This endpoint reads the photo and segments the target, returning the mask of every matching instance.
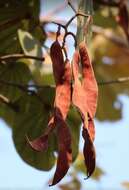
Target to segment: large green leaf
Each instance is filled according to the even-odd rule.
[[[55,162],[54,150],[56,149],[55,146],[55,140],[53,135],[52,134],[50,140],[48,150],[44,152],[37,152],[31,149],[29,145],[28,145],[25,137],[27,134],[29,138],[33,139],[40,135],[45,129],[47,125],[50,115],[51,107],[49,104],[50,102],[46,99],[42,99],[42,97],[39,98],[40,95],[38,93],[38,97],[34,95],[26,95],[20,98],[16,103],[19,107],[20,108],[18,113],[16,113],[15,122],[14,121],[13,132],[13,138],[16,149],[22,159],[30,165],[38,169],[43,170],[48,170],[52,168]],[[48,92],[47,94],[50,94],[47,90],[48,89],[44,89],[45,92]]]

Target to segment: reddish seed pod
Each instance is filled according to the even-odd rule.
[[[87,48],[85,43],[83,42],[81,43],[80,43],[79,47],[79,51],[81,59],[82,70],[83,76],[82,85],[85,91],[87,96],[86,97],[87,104],[88,108],[87,109],[89,110],[87,110],[91,118],[94,118],[96,111],[97,104],[98,92],[98,88],[97,83],[95,78],[94,73],[91,62],[89,57]]]
[[[56,85],[62,84],[63,82],[63,77],[62,77],[64,74],[64,70],[65,64],[63,56],[62,49],[58,41],[55,41],[52,45],[50,49],[50,54],[52,62],[53,72]]]
[[[85,141],[83,151],[85,162],[87,169],[87,177],[90,177],[93,172],[95,168],[95,149],[93,143],[93,142],[95,135],[95,130],[93,120],[94,115],[95,115],[97,103],[98,90],[97,86],[97,82],[96,82],[93,70],[92,65],[89,58],[88,52],[86,48],[86,46],[84,42],[82,42],[79,46],[79,52],[76,50],[73,57],[73,71],[74,83],[72,97],[72,101],[73,103],[77,108],[81,115],[83,123],[83,130],[82,134]],[[82,72],[82,83],[79,79],[79,62],[81,58]]]
[[[58,156],[57,165],[53,180],[52,184],[50,186],[56,185],[66,174],[69,168],[72,161],[72,157],[71,140],[71,135],[69,129],[66,124],[65,121],[61,120],[60,121],[60,117],[59,119],[58,117],[56,122],[58,123],[57,126],[58,124],[57,130],[58,146]]]
[[[57,165],[54,177],[51,186],[56,184],[64,177],[68,170],[72,161],[72,157],[71,140],[71,135],[69,129],[66,124],[65,120],[67,116],[69,109],[71,101],[71,72],[69,60],[66,60],[65,63],[64,74],[63,72],[62,79],[62,84],[58,84],[56,90],[56,94],[54,106],[55,106],[55,123],[57,127],[58,148],[58,156]],[[54,69],[54,64],[53,67]]]
[[[87,177],[86,179],[90,177],[94,171],[95,169],[96,162],[96,158],[95,149],[92,141],[87,128],[84,126],[83,127],[82,135],[85,141],[83,149],[83,152],[85,160],[85,164],[87,168]]]
[[[55,82],[56,84],[56,95],[55,100],[59,99],[57,97],[59,93],[57,91],[59,91],[58,89],[58,85],[62,84],[63,80],[64,70],[65,64],[64,62],[62,50],[60,45],[58,41],[55,41],[52,45],[50,50],[50,54],[52,61],[53,70]],[[54,118],[55,117],[51,118],[46,129],[45,134],[44,134],[32,141],[30,141],[27,137],[27,140],[32,148],[37,151],[43,151],[47,149],[48,145],[48,139],[49,135],[54,128],[55,126],[54,122]]]
[[[84,145],[83,152],[85,160],[85,164],[87,168],[87,178],[91,176],[95,168],[95,150],[93,142],[95,135],[95,131],[93,119],[96,111],[97,103],[98,90],[91,62],[90,61],[87,49],[85,44],[83,41],[79,46],[79,51],[76,50],[73,56],[72,73],[73,71],[73,80],[74,82],[72,92],[71,91],[71,72],[70,63],[68,59],[64,61],[62,50],[60,45],[58,41],[55,41],[52,45],[50,50],[50,54],[52,61],[53,71],[55,80],[56,88],[53,116],[51,117],[47,127],[44,134],[38,138],[32,141],[28,141],[30,145],[34,150],[41,151],[46,150],[48,146],[48,139],[51,132],[56,128],[57,137],[58,145],[58,154],[57,165],[53,180],[51,186],[57,184],[66,174],[69,168],[72,161],[71,136],[69,129],[65,121],[68,113],[71,102],[71,93],[72,95],[72,101],[73,105],[77,108],[81,116],[83,123],[83,128],[82,135],[84,139]],[[79,62],[81,62],[82,68],[82,83],[79,79]]]
[[[48,142],[49,134],[54,130],[55,126],[57,129],[58,151],[58,156],[57,165],[52,184],[50,186],[57,184],[65,175],[67,172],[72,161],[71,139],[71,135],[68,127],[67,126],[65,121],[68,113],[71,101],[71,70],[69,60],[64,61],[61,47],[58,41],[55,41],[52,45],[50,51],[53,67],[53,71],[56,85],[56,89],[54,105],[54,109],[53,116],[50,120],[44,134],[38,138],[33,141],[29,141],[29,143],[34,150],[41,151],[45,150],[48,146]]]
[[[61,79],[62,80],[62,84],[58,84],[56,88],[56,93],[54,105],[56,108],[57,106],[60,111],[61,115],[61,117],[65,120],[68,113],[71,101],[71,72],[69,60],[67,60],[66,59],[65,64],[64,72]],[[59,116],[58,110],[55,110],[56,113],[55,114]]]

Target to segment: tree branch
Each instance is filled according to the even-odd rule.
[[[77,11],[73,5],[71,1],[72,0],[68,0],[68,5],[71,7],[75,14],[77,14]]]
[[[19,58],[32,59],[42,61],[46,60],[45,59],[44,57],[39,57],[27,55],[21,54],[12,54],[8,55],[5,55],[0,57],[0,61],[5,61],[11,59],[21,59]]]
[[[120,77],[122,78],[118,78],[115,80],[106,81],[98,82],[98,85],[102,86],[103,85],[110,85],[119,83],[128,82],[129,81],[129,77]]]
[[[53,85],[40,85],[32,84],[28,85],[24,84],[25,85],[21,84],[12,82],[8,82],[3,80],[0,80],[0,83],[4,85],[15,87],[20,89],[20,90],[32,93],[35,93],[35,90],[31,90],[31,88],[38,89],[42,88],[41,89],[46,87],[51,88],[55,88],[55,86]],[[104,81],[99,81],[97,82],[99,86],[106,85],[114,84],[119,83],[127,82],[129,81],[129,77],[121,77],[114,80]]]
[[[110,40],[114,43],[118,45],[127,49],[127,51],[129,51],[128,48],[129,48],[129,44],[128,43],[125,39],[118,36],[112,32],[108,31],[107,30],[102,28],[102,27],[96,25],[92,25],[92,29],[93,33],[100,34],[104,36],[106,38]],[[40,20],[41,23],[58,23],[64,26],[68,23],[64,20],[62,20],[51,18],[47,18],[47,19],[43,17],[41,17]],[[73,23],[72,24],[70,19],[70,22],[74,28],[76,26],[75,22]],[[74,15],[72,18],[72,22],[75,17]],[[83,16],[81,13],[80,14]],[[89,15],[84,15],[87,16]]]

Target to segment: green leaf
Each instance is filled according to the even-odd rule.
[[[1,102],[0,103],[0,116],[6,123],[9,127],[12,127],[14,123],[15,116],[15,112],[14,109],[10,109],[12,108],[8,106]]]
[[[18,35],[19,39],[23,52],[27,55],[38,57],[42,58],[42,48],[38,40],[32,36],[29,32],[19,29],[18,31]],[[36,60],[34,60],[30,59],[29,62],[30,62],[29,67],[35,79],[35,80],[39,78],[40,76],[41,78],[41,75],[40,70],[42,65],[42,61]],[[28,59],[27,62],[28,64]]]
[[[47,98],[51,90],[49,88],[49,90],[45,88],[43,92],[47,93],[47,97],[42,98],[40,95],[42,94],[38,94],[38,96],[32,95],[26,95],[20,98],[16,103],[19,107],[20,108],[18,113],[16,113],[15,122],[14,121],[13,132],[13,138],[16,149],[22,159],[30,165],[38,169],[46,171],[51,169],[55,163],[55,159],[54,152],[56,148],[54,135],[52,134],[49,141],[49,146],[47,151],[43,152],[37,152],[31,149],[26,140],[25,136],[28,135],[29,139],[33,139],[37,137],[43,133],[47,125],[51,112],[51,107],[49,98]],[[46,96],[46,94],[43,95]]]
[[[29,32],[19,29],[18,31],[18,35],[19,39],[22,49],[26,56],[27,55],[39,57],[42,57],[42,48],[38,40],[32,36]],[[41,66],[42,62],[38,60],[31,60],[33,59],[30,60],[32,65],[34,65],[38,67],[39,66]]]

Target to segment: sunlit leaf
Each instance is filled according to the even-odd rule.
[[[18,31],[18,35],[19,39],[23,52],[27,55],[33,56],[41,58],[42,56],[42,48],[40,42],[29,33],[29,32],[19,29]],[[30,64],[28,64],[30,69],[36,81],[39,81],[40,76],[41,78],[41,74],[40,70],[42,65],[42,61],[30,59],[30,61],[29,59]],[[27,62],[28,63],[28,59]]]
[[[22,48],[25,54],[28,55],[39,57],[42,57],[42,51],[41,47],[42,48],[38,40],[32,36],[29,32],[19,29],[18,31],[18,35],[20,42]],[[31,58],[31,62],[34,66],[34,64],[36,65],[37,63],[37,66],[40,66],[41,62],[42,61],[32,60]]]

